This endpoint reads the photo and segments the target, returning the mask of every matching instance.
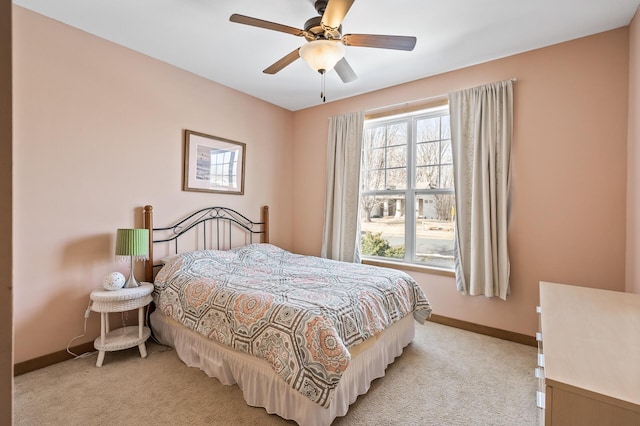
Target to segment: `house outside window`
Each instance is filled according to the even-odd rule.
[[[362,162],[360,211],[361,253],[364,259],[387,260],[453,270],[454,222],[455,208],[453,182],[453,167],[448,106],[444,106],[402,115],[392,116],[365,121]]]

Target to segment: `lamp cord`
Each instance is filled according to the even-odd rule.
[[[92,303],[91,299],[84,314],[83,334],[82,334],[71,339],[66,347],[66,351],[76,359],[81,358],[87,357],[95,353],[97,351],[87,352],[79,355],[74,353],[70,349],[72,343],[76,340],[86,335],[87,323],[90,314]]]

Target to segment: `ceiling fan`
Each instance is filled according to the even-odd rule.
[[[286,33],[305,38],[308,43],[286,55],[267,68],[263,72],[267,74],[275,74],[293,62],[301,56],[312,68],[323,74],[333,68],[344,83],[352,82],[358,77],[344,57],[344,46],[369,47],[409,51],[413,50],[417,41],[416,37],[406,36],[362,34],[342,34],[342,22],[355,0],[316,0],[314,6],[319,15],[311,18],[304,23],[304,30],[268,21],[237,14],[230,15],[230,21],[233,22],[267,29]]]

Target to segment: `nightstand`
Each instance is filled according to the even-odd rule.
[[[138,346],[142,359],[147,357],[145,342],[150,336],[150,329],[144,325],[144,309],[152,300],[151,294],[154,288],[153,284],[143,283],[138,287],[121,289],[112,291],[101,289],[93,290],[90,295],[92,302],[90,310],[101,313],[101,335],[93,341],[95,349],[99,351],[96,367],[101,367],[104,360],[105,352],[127,349]],[[110,330],[109,321],[109,312],[123,312],[138,309],[138,325],[119,328],[114,330]]]

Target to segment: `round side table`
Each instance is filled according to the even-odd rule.
[[[127,349],[138,345],[141,358],[146,358],[147,354],[145,343],[150,336],[150,329],[144,325],[144,309],[152,300],[151,294],[154,288],[153,284],[143,283],[138,287],[108,291],[102,288],[91,291],[90,297],[92,301],[91,310],[101,314],[101,335],[93,341],[95,349],[99,351],[96,367],[101,367],[104,360],[105,352]],[[138,326],[129,326],[111,330],[109,324],[109,312],[123,312],[138,309]]]

